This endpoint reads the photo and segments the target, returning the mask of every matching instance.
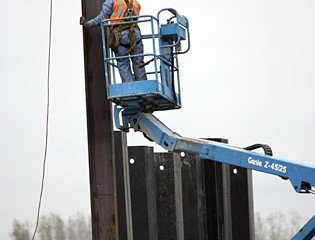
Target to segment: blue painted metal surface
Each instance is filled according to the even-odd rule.
[[[116,108],[117,113],[122,117],[122,126],[115,124],[118,128],[125,130],[132,128],[136,131],[141,131],[149,138],[167,150],[173,152],[186,152],[198,154],[202,159],[221,162],[278,176],[285,180],[289,180],[297,193],[314,193],[315,183],[315,167],[301,164],[278,158],[230,146],[226,144],[210,141],[183,137],[172,131],[164,124],[156,118],[153,114],[140,112],[136,109],[130,108]],[[294,240],[303,239],[312,239],[315,235],[315,215],[302,229],[295,237]]]
[[[131,18],[122,18],[124,24],[137,23],[142,31],[143,42],[146,50],[143,54],[123,56],[115,56],[115,52],[107,48],[107,41],[106,37],[111,27],[115,26],[106,19],[101,23],[103,46],[104,58],[105,78],[106,82],[108,99],[121,106],[126,107],[134,107],[146,112],[151,112],[161,110],[177,109],[181,107],[180,79],[179,72],[178,55],[186,52],[190,49],[189,26],[187,18],[181,15],[174,9],[165,8],[158,12],[158,16],[154,17],[149,15],[138,16],[137,19]],[[116,61],[123,58],[131,58],[144,55],[145,61],[151,61],[149,65],[146,67],[148,80],[143,80],[124,83],[121,82],[116,64]],[[182,41],[186,39],[185,49],[182,49]],[[160,24],[167,17],[166,23]]]
[[[315,235],[315,227],[314,229],[315,223],[315,214],[306,224],[292,239],[293,240],[298,240],[302,239],[307,240],[311,240]]]
[[[187,18],[178,14],[175,9],[168,8],[161,10],[156,18],[152,16],[141,16],[136,20],[130,19],[122,24],[128,24],[135,21],[138,24],[149,23],[150,32],[143,35],[143,39],[149,41],[152,48],[151,52],[142,54],[146,58],[153,57],[151,71],[147,71],[148,80],[125,83],[120,83],[117,79],[117,69],[114,62],[119,58],[134,57],[139,55],[123,56],[116,57],[110,49],[107,53],[105,32],[113,25],[106,20],[102,24],[105,76],[106,81],[108,98],[112,101],[117,104],[114,109],[115,123],[117,128],[127,132],[131,127],[136,131],[141,131],[147,137],[160,145],[167,150],[172,152],[177,151],[198,154],[203,159],[221,162],[278,176],[286,180],[290,181],[295,191],[299,193],[314,193],[315,183],[315,167],[304,165],[262,154],[216,142],[183,137],[172,131],[152,114],[153,111],[175,109],[181,107],[179,68],[177,56],[188,51],[190,47],[189,26]],[[315,216],[294,236],[293,240],[308,239],[312,239],[315,235]],[[161,16],[166,12],[171,15],[167,20],[165,24],[161,24]],[[183,50],[181,44],[182,40],[187,40],[186,48]]]

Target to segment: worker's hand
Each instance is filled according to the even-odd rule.
[[[81,16],[80,19],[80,25],[84,26],[85,28],[87,20],[86,19],[84,16]]]

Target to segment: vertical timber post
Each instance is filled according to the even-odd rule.
[[[154,156],[155,167],[156,187],[156,191],[157,197],[156,201],[157,207],[158,231],[158,239],[161,240],[167,239],[168,240],[184,240],[184,228],[183,209],[182,186],[182,178],[181,173],[182,167],[180,154],[176,153],[156,153]]]
[[[207,223],[206,218],[207,214],[206,203],[206,196],[204,178],[204,164],[205,160],[199,158],[199,155],[195,154],[186,153],[181,157],[181,161],[182,169],[181,167],[182,181],[182,198],[183,202],[184,234],[184,238],[188,240],[190,239],[199,240],[203,240],[208,239],[207,230]]]
[[[253,203],[252,180],[251,170],[219,162],[205,161],[204,164],[204,168],[206,200],[207,213],[208,239],[228,240],[232,239],[239,240],[247,239],[252,240],[254,239],[254,222]],[[209,140],[228,143],[228,139],[207,139]]]
[[[138,240],[158,240],[158,231],[156,197],[155,185],[154,166],[154,155],[152,147],[140,146],[133,146],[128,148],[128,154],[131,161],[129,166],[130,174],[131,202],[132,205],[133,239]]]
[[[253,198],[252,177],[252,170],[239,167],[231,165],[229,165],[230,169],[230,182],[231,192],[230,190],[231,197],[232,227],[233,239],[247,239],[251,240],[255,239],[254,222]]]
[[[205,191],[205,195],[207,219],[207,231],[208,239],[227,240],[232,239],[232,227],[231,214],[232,216],[231,207],[231,199],[230,178],[229,165],[224,163],[209,161],[204,161],[204,169]],[[228,143],[228,139],[214,138],[207,138],[207,140],[210,140],[224,143]]]
[[[116,182],[117,204],[117,215],[118,221],[119,239],[124,240],[133,240],[132,218],[131,199],[130,183],[129,166],[129,162],[127,142],[127,136],[126,132],[118,131],[114,131],[115,141],[115,156]]]
[[[253,199],[251,170],[246,169],[218,162],[201,159],[195,154],[186,154],[181,158],[182,164],[183,202],[184,210],[184,225],[185,239],[205,239],[228,240],[232,239],[239,240],[247,239],[250,240],[254,239]],[[227,139],[216,138],[208,139],[209,140],[228,143]]]
[[[117,207],[115,193],[115,170],[114,137],[112,123],[112,109],[111,104],[106,97],[106,86],[105,86],[101,31],[99,27],[83,29],[84,51],[85,72],[86,94],[87,127],[88,133],[89,166],[90,176],[90,190],[91,206],[92,230],[93,240],[111,240],[118,239],[117,218]],[[89,19],[96,16],[101,9],[103,0],[81,0],[82,6],[82,15]]]

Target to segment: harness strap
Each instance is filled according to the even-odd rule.
[[[122,30],[130,29],[132,24],[133,24],[136,26],[134,27],[140,29],[137,23],[132,23],[130,24],[122,24],[116,25],[112,28],[114,29],[119,27],[119,31],[124,31]]]
[[[131,44],[126,44],[120,43],[120,45],[124,47],[129,48],[131,47]],[[141,42],[141,39],[139,39],[136,43],[135,47],[136,46]]]

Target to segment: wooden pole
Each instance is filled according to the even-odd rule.
[[[118,239],[117,223],[117,209],[115,189],[114,139],[112,119],[112,110],[111,103],[107,100],[106,93],[101,35],[101,31],[99,27],[83,29],[84,51],[86,94],[87,126],[88,134],[89,166],[90,178],[90,190],[91,206],[92,228],[93,240],[111,240]],[[82,15],[89,19],[95,17],[101,9],[103,0],[81,0],[82,6]]]

